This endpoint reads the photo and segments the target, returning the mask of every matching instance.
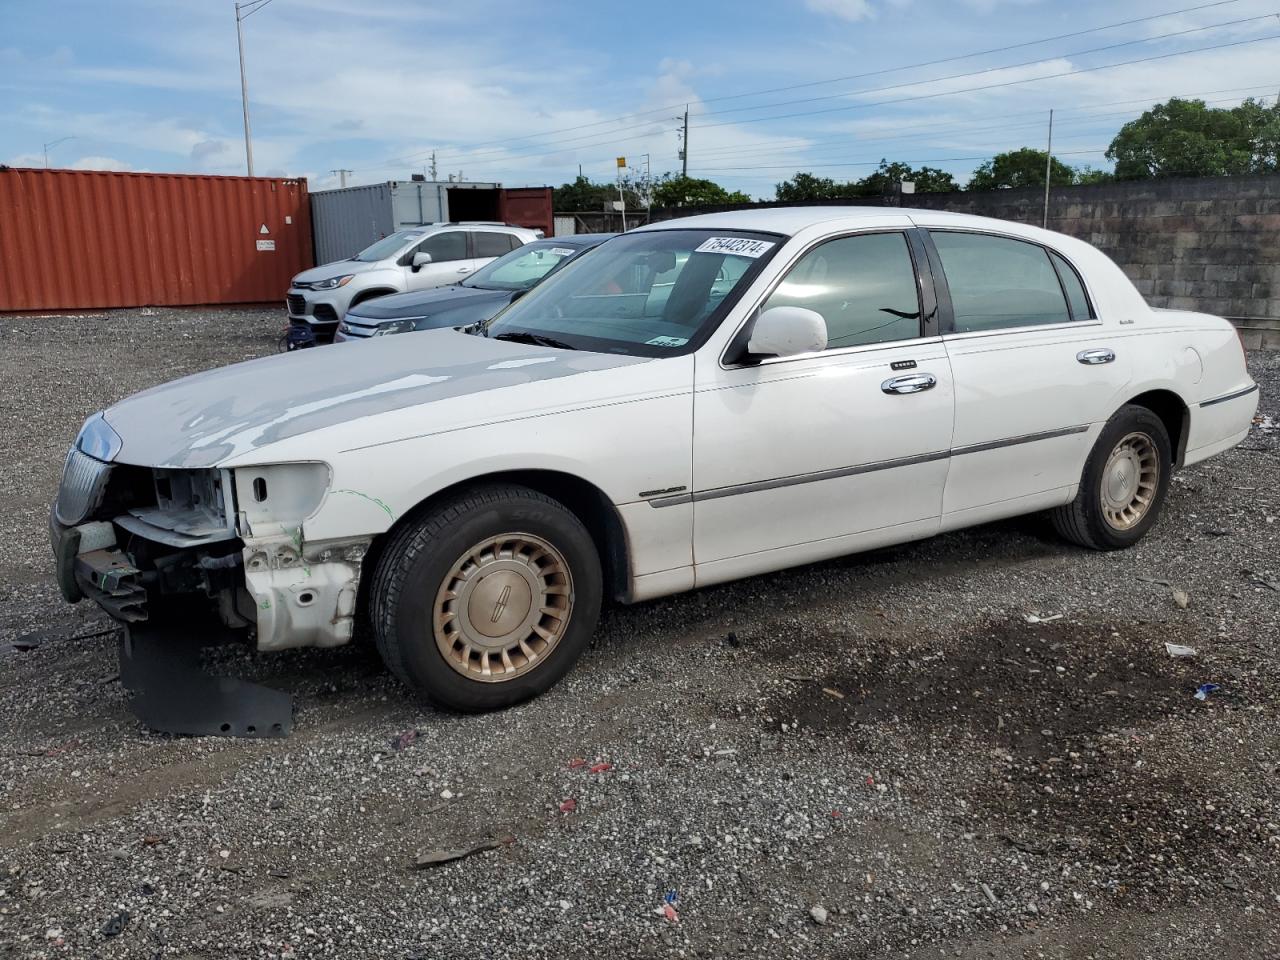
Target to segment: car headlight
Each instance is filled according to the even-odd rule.
[[[122,439],[104,418],[103,413],[99,412],[88,418],[82,427],[75,441],[76,448],[87,455],[104,462],[111,462],[121,451],[123,444]]]
[[[355,275],[341,275],[343,276],[333,277],[313,284],[313,289],[331,289],[343,286],[352,280]]]
[[[393,320],[379,325],[373,336],[381,336],[411,332],[415,330],[419,321],[418,319],[411,318],[405,319]]]

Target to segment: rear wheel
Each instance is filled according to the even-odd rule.
[[[1076,499],[1071,503],[1055,509],[1050,516],[1059,534],[1080,545],[1099,550],[1121,549],[1136,543],[1156,521],[1166,495],[1172,464],[1172,448],[1164,423],[1155,413],[1144,407],[1129,405],[1120,409],[1106,424],[1087,460]]]
[[[370,599],[374,631],[383,660],[399,678],[430,701],[459,710],[480,711],[511,705],[543,692],[563,676],[585,648],[598,620],[602,591],[601,567],[592,537],[575,515],[558,502],[524,486],[492,486],[475,489],[448,499],[396,535],[379,562]]]

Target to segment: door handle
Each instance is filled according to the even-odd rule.
[[[1076,356],[1077,361],[1086,365],[1095,365],[1113,362],[1115,359],[1115,352],[1109,348],[1095,348],[1081,351]]]
[[[457,270],[457,273],[462,274],[469,273],[472,268],[466,267],[462,267]]]
[[[885,394],[913,394],[934,388],[938,382],[933,375],[926,373],[918,373],[909,375],[892,378],[883,382],[880,387]]]

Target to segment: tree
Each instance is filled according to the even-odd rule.
[[[567,183],[553,190],[553,210],[567,212],[599,212],[605,210],[608,205],[619,199],[617,183],[595,183],[580,174],[573,183]],[[644,184],[627,176],[622,181],[623,194],[628,210],[645,209]]]
[[[1171,99],[1146,111],[1137,119],[1125,124],[1110,144],[1105,156],[1115,162],[1117,180],[1173,176],[1215,176],[1277,170],[1277,149],[1280,145],[1280,105],[1267,107],[1252,98],[1233,108],[1210,108],[1202,100]]]
[[[914,182],[916,193],[953,191],[960,189],[951,174],[936,168],[926,166],[916,169],[905,163],[882,159],[877,170],[858,181],[838,183],[832,179],[801,172],[790,180],[775,186],[777,200],[799,201],[849,199],[884,195],[895,191],[901,182]]]
[[[664,174],[653,186],[653,205],[661,207],[700,206],[751,202],[751,197],[740,191],[730,192],[715,182],[710,180],[670,174]]]
[[[580,174],[573,183],[567,183],[553,190],[553,210],[568,212],[593,211],[602,211],[609,199],[617,199],[616,187],[594,183]]]
[[[1076,170],[1075,184],[1084,185],[1101,184],[1114,182],[1116,178],[1112,172],[1104,170],[1091,168],[1087,165]]]
[[[1046,151],[1025,147],[1020,149],[999,154],[976,169],[966,189],[973,190],[989,190],[1022,187],[1041,186],[1045,185]],[[1052,164],[1051,180],[1053,185],[1068,185],[1075,182],[1075,169],[1054,157]]]
[[[860,196],[880,195],[894,191],[897,184],[904,182],[914,182],[916,193],[949,192],[959,189],[952,175],[939,169],[926,166],[914,170],[909,164],[899,162],[890,163],[882,159],[876,171],[856,183]]]
[[[838,184],[830,178],[818,177],[806,172],[799,172],[790,180],[775,185],[776,199],[780,201],[806,201],[840,199],[858,196],[855,183]]]

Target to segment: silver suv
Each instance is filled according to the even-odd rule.
[[[498,257],[541,237],[543,232],[499,223],[461,223],[426,225],[402,230],[383,238],[347,260],[332,262],[303,272],[294,277],[285,299],[291,324],[307,324],[316,335],[332,334],[350,306],[377,296],[427,289],[454,283]]]

